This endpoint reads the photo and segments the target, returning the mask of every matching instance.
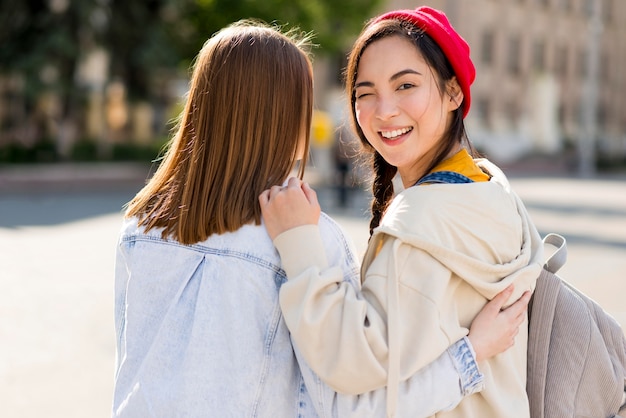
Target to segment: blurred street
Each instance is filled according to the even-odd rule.
[[[42,171],[16,169],[0,170],[0,360],[0,402],[3,417],[12,418],[102,418],[110,416],[114,360],[113,296],[113,267],[115,246],[120,225],[122,207],[142,185],[149,172],[149,167],[133,165],[61,166]],[[520,172],[511,175],[512,186],[525,202],[542,235],[552,231],[564,235],[568,241],[568,262],[559,274],[575,286],[595,299],[626,328],[626,175],[588,179],[568,178],[554,173]],[[336,191],[328,187],[317,187],[322,208],[343,225],[361,253],[365,247],[368,235],[367,211],[369,198],[363,190],[352,190],[347,208],[339,208],[336,203]]]

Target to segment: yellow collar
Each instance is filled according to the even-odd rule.
[[[431,172],[450,171],[461,174],[477,182],[489,181],[490,176],[481,170],[480,168],[465,149],[461,149],[460,151],[438,164]]]

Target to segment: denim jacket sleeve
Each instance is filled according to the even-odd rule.
[[[464,397],[481,391],[484,385],[483,376],[478,369],[473,351],[468,339],[464,337],[451,346],[434,361],[422,369],[410,378],[399,385],[399,395],[397,413],[398,417],[428,417],[438,412],[453,409]],[[305,363],[300,352],[295,348],[296,353],[307,389],[310,393],[320,417],[343,417],[386,416],[386,389],[382,388],[360,395],[339,394],[325,384]]]

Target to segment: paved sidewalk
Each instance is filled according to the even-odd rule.
[[[70,163],[23,165],[0,165],[0,195],[10,193],[35,193],[44,191],[65,192],[84,190],[112,190],[131,185],[142,184],[147,179],[151,172],[151,165],[147,163],[124,162],[116,163]]]

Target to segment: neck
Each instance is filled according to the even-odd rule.
[[[428,155],[416,162],[416,163],[408,173],[404,172],[399,169],[399,173],[402,180],[403,186],[406,188],[410,187],[416,183],[420,179],[424,176],[428,174],[427,170],[432,160]],[[462,148],[461,144],[457,143],[445,156],[442,160],[442,162],[459,152]]]

